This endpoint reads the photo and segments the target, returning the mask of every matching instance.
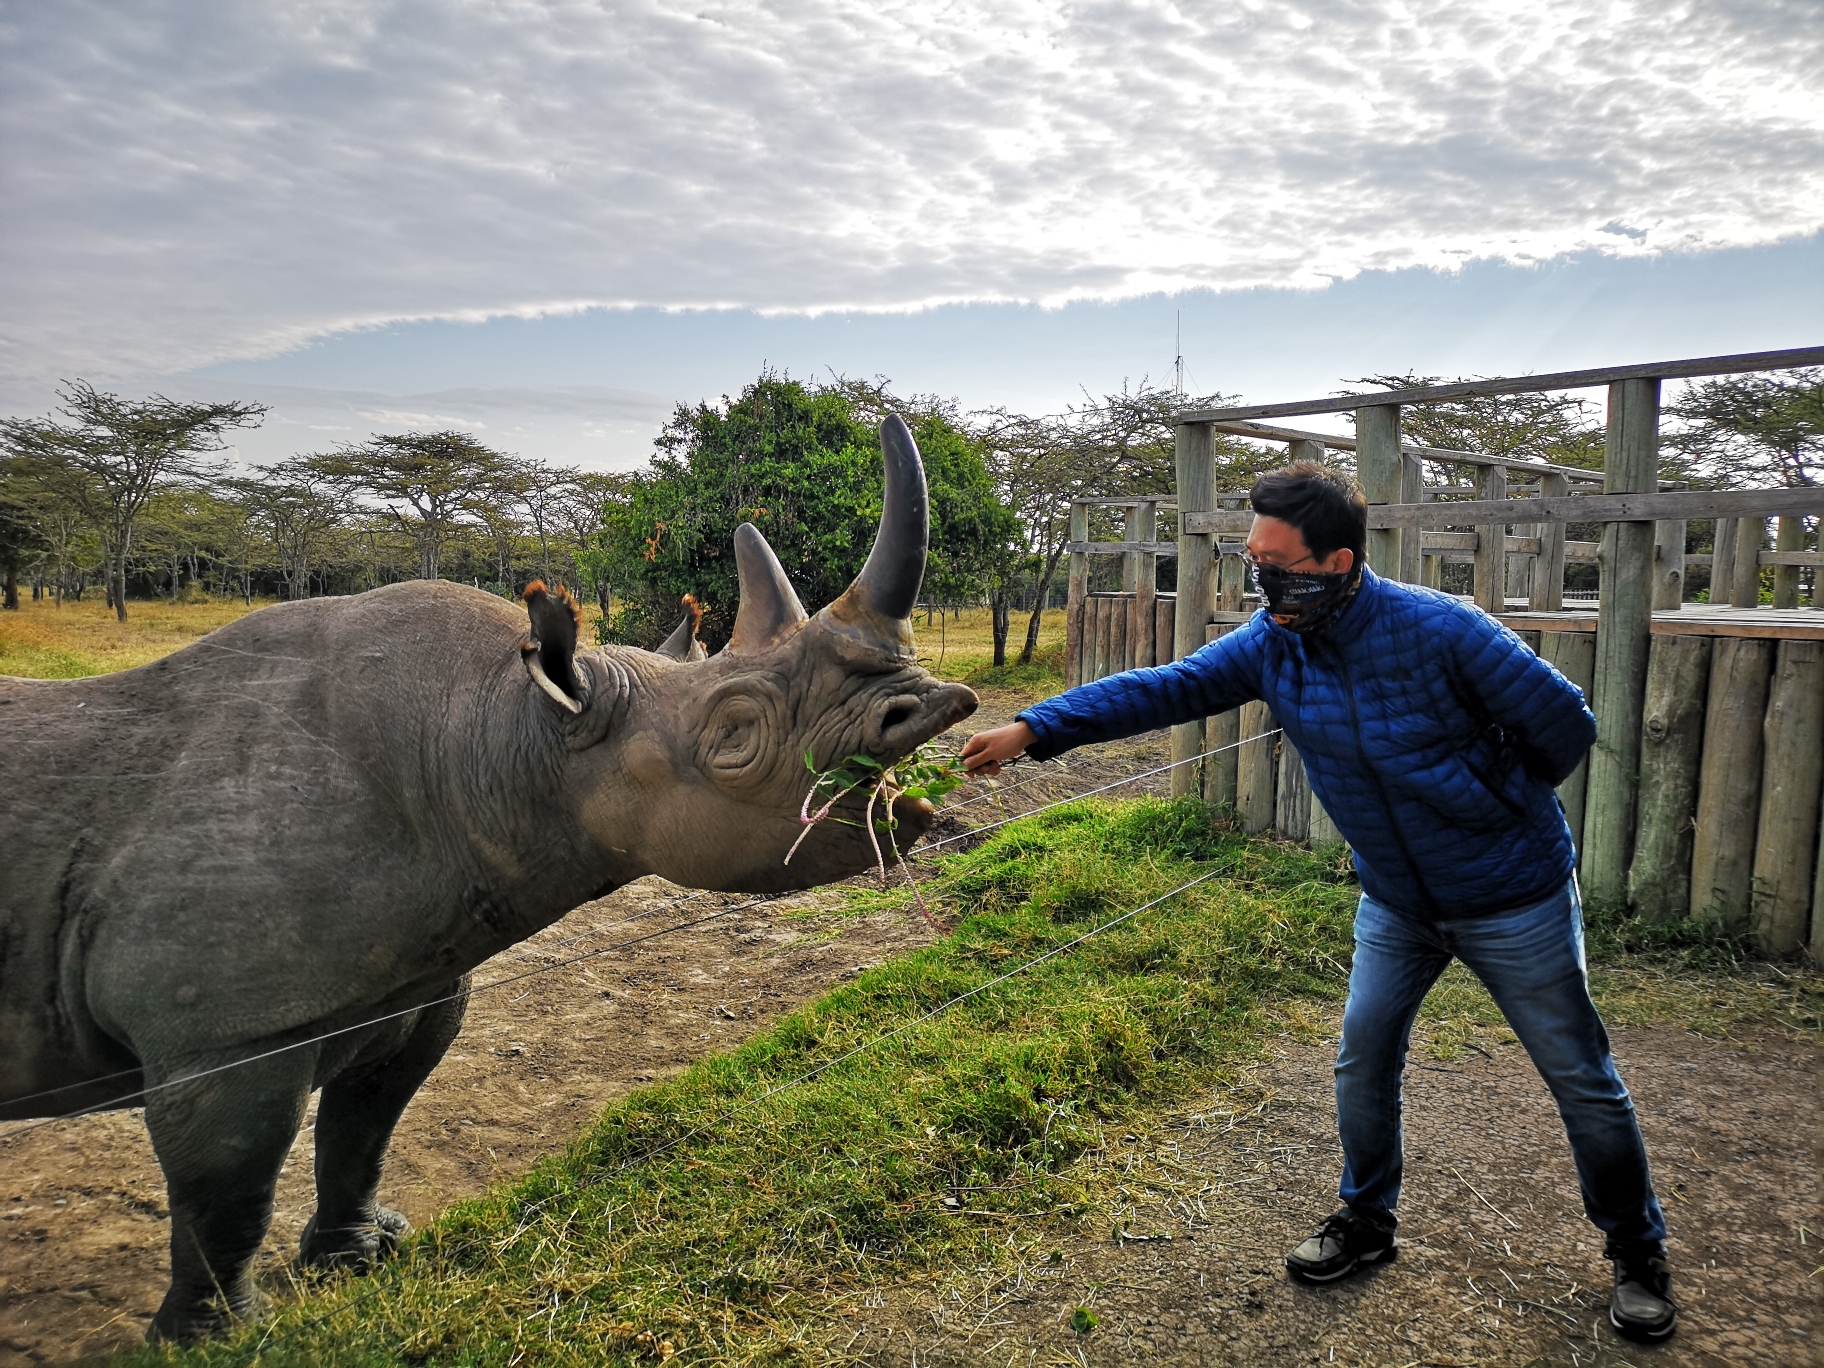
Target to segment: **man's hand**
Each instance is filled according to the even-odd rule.
[[[977,733],[966,742],[961,753],[965,769],[971,776],[997,776],[1004,763],[1021,755],[1037,738],[1032,729],[1021,720],[1010,724]]]

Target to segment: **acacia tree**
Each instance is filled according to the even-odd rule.
[[[473,523],[478,504],[491,498],[509,474],[509,458],[459,431],[381,435],[303,458],[305,467],[338,489],[367,498],[384,507],[395,526],[411,539],[417,554],[419,579],[438,579],[443,551]]]
[[[304,459],[277,464],[258,477],[233,482],[233,487],[252,520],[266,533],[277,556],[289,599],[308,598],[312,564],[319,563],[332,535],[348,518],[334,483]]]
[[[1599,409],[1587,399],[1563,392],[1469,397],[1407,406],[1400,411],[1402,438],[1418,445],[1574,466],[1595,470],[1602,469],[1606,436]],[[1369,392],[1457,383],[1456,379],[1410,374],[1364,376],[1353,382]]]
[[[1817,485],[1824,465],[1824,367],[1723,377],[1688,384],[1677,401],[1666,406],[1665,413],[1683,423],[1663,438],[1665,445],[1685,455],[1698,471],[1725,485],[1764,485],[1775,483],[1789,487]]]
[[[224,449],[223,434],[231,429],[257,426],[267,409],[256,403],[181,403],[156,394],[145,400],[125,400],[78,380],[59,392],[64,423],[53,419],[0,419],[0,440],[15,458],[26,463],[46,492],[83,517],[101,537],[108,567],[109,592],[119,620],[127,620],[125,584],[137,524],[154,492],[172,481],[209,475],[197,458]]]

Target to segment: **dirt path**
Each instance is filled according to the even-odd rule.
[[[1127,1169],[1122,1230],[1142,1240],[1122,1243],[1110,1232],[1060,1242],[1059,1263],[1041,1262],[1012,1276],[906,1294],[853,1316],[854,1351],[879,1364],[1173,1364],[1524,1365],[1796,1368],[1822,1362],[1818,1279],[1817,1048],[1767,1034],[1740,1042],[1705,1041],[1673,1026],[1616,1031],[1615,1052],[1637,1103],[1669,1222],[1682,1329],[1671,1343],[1653,1350],[1618,1341],[1605,1322],[1608,1271],[1599,1236],[1583,1217],[1570,1157],[1552,1100],[1518,1046],[1488,1030],[1462,1059],[1439,1063],[1416,1051],[1406,1090],[1407,1170],[1399,1262],[1331,1289],[1306,1289],[1286,1279],[1282,1255],[1336,1206],[1337,1149],[1331,1076],[1335,1039],[1281,1040],[1235,1092],[1210,1099],[1212,1110],[1155,1134],[1127,1137],[1104,1161]],[[1085,1336],[1068,1325],[1076,1307],[1090,1307],[1100,1322]]]

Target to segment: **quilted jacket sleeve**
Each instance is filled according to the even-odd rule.
[[[1481,704],[1480,710],[1509,736],[1531,773],[1556,787],[1574,771],[1596,737],[1596,723],[1580,689],[1532,651],[1512,632],[1482,612],[1464,608],[1453,640],[1457,680]]]
[[[1018,714],[1039,737],[1026,753],[1034,759],[1048,759],[1077,746],[1129,736],[1227,711],[1259,695],[1259,627],[1258,621],[1222,637],[1183,660],[1164,666],[1138,669],[1113,675],[1056,696]]]

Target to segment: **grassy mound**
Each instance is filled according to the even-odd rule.
[[[966,917],[942,943],[866,974],[739,1049],[609,1108],[591,1131],[511,1189],[455,1208],[415,1241],[407,1256],[367,1280],[337,1280],[239,1337],[178,1356],[196,1363],[650,1363],[669,1346],[686,1362],[790,1362],[823,1340],[830,1294],[927,1268],[995,1258],[1014,1232],[1036,1240],[1048,1224],[1086,1215],[1090,1195],[1071,1167],[1105,1124],[1208,1082],[1249,1050],[1276,998],[1340,994],[1354,892],[1329,863],[1217,832],[1200,803],[1145,800],[1064,808],[1004,829],[976,851],[947,860],[926,896]],[[921,1024],[931,1009],[1214,867],[1224,873]],[[906,1030],[795,1087],[780,1086],[902,1026]]]

